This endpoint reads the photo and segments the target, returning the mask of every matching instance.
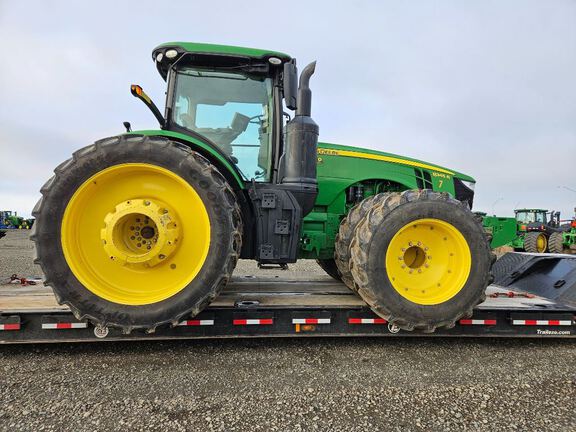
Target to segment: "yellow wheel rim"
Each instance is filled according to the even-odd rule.
[[[539,253],[543,253],[546,249],[547,245],[547,240],[544,234],[539,234],[537,238],[536,243],[537,250]]]
[[[97,173],[81,185],[73,195],[64,212],[61,241],[65,258],[73,274],[89,291],[102,298],[115,303],[137,306],[159,302],[175,295],[191,282],[201,269],[207,256],[210,244],[210,223],[207,211],[200,197],[191,185],[178,175],[164,168],[149,164],[131,163],[113,166]]]
[[[442,303],[454,297],[464,286],[469,276],[471,268],[471,253],[467,242],[459,230],[452,225],[444,221],[436,219],[418,219],[404,226],[394,235],[387,249],[385,258],[387,275],[394,289],[404,298],[414,303],[424,305],[433,305]]]

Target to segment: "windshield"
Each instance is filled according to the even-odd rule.
[[[249,75],[238,72],[223,72],[191,67],[178,70],[174,99],[174,122],[178,125],[203,135],[215,144],[224,153],[233,160],[246,180],[268,181],[270,172],[271,138],[272,86],[271,79],[263,76]]]
[[[518,212],[516,218],[518,222],[526,223],[530,223],[539,222],[545,223],[545,214],[541,212]]]

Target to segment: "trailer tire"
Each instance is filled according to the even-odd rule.
[[[527,232],[524,237],[524,248],[526,252],[535,253],[545,253],[548,248],[548,239],[544,233],[540,232]]]
[[[359,224],[351,244],[351,269],[360,296],[370,305],[374,312],[392,324],[406,330],[417,329],[432,333],[436,328],[451,328],[461,318],[471,316],[474,307],[485,300],[485,289],[493,279],[490,270],[496,256],[491,252],[488,239],[482,226],[467,207],[447,194],[424,190],[412,190],[389,194],[380,202],[375,204]]]
[[[548,248],[550,253],[555,253],[560,254],[564,253],[563,234],[560,232],[553,232],[550,236],[548,240]]]
[[[356,291],[356,287],[353,276],[350,270],[350,262],[351,254],[350,247],[356,228],[360,222],[365,216],[375,203],[379,202],[385,198],[386,192],[381,194],[373,195],[364,199],[351,208],[345,218],[341,221],[338,234],[336,235],[335,246],[335,256],[334,260],[339,272],[341,279],[351,290]]]
[[[242,219],[235,195],[223,176],[207,159],[187,146],[163,137],[125,135],[101,140],[74,153],[73,157],[56,168],[55,174],[41,189],[42,196],[32,212],[36,219],[31,237],[35,244],[36,258],[46,277],[45,284],[51,286],[59,303],[68,305],[77,319],[90,321],[96,325],[117,327],[128,333],[137,328],[152,332],[161,325],[176,325],[182,320],[197,314],[215,298],[228,281],[239,257],[242,239]]]

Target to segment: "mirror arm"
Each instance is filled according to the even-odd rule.
[[[159,123],[161,128],[164,128],[166,124],[166,121],[157,107],[151,99],[143,90],[139,85],[131,84],[131,92],[133,96],[141,100],[150,110],[156,118]]]

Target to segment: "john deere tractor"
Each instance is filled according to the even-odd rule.
[[[13,229],[30,229],[34,223],[34,219],[26,219],[20,216],[16,212],[10,211],[0,211],[0,228]]]
[[[565,227],[562,227],[560,221],[560,212],[550,211],[543,209],[518,209],[514,211],[517,225],[517,235],[510,245],[516,250],[537,253],[543,253],[549,251],[549,240],[554,233],[559,233],[563,231]],[[550,251],[556,252],[555,249]]]
[[[126,133],[103,139],[81,149],[55,169],[55,174],[41,189],[42,197],[33,211],[37,219],[33,234],[39,263],[60,304],[67,304],[76,316],[99,325],[153,331],[159,326],[174,325],[200,312],[224,289],[239,258],[253,259],[264,265],[285,265],[300,259],[315,259],[331,275],[355,290],[379,315],[402,328],[432,331],[439,327],[451,327],[484,299],[493,259],[481,222],[471,213],[474,183],[472,177],[426,162],[367,149],[318,142],[319,129],[311,117],[310,79],[316,69],[313,62],[303,69],[298,82],[296,61],[287,54],[272,51],[226,46],[179,42],[164,44],[154,49],[152,57],[160,76],[167,82],[167,98],[163,114],[139,86],[133,85],[130,91],[147,105],[159,123],[159,129],[135,131],[125,122]]]

